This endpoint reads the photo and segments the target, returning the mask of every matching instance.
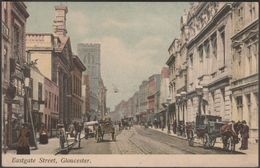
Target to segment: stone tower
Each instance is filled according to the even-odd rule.
[[[66,25],[66,15],[68,11],[68,10],[67,6],[66,6],[62,4],[55,6],[55,17],[53,26],[55,35],[60,36],[66,36],[67,32]]]

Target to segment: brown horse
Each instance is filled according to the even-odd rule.
[[[220,128],[220,133],[222,137],[223,147],[224,149],[228,150],[235,151],[235,145],[240,142],[238,137],[239,133],[241,130],[243,126],[243,124],[239,121],[235,123],[234,122],[228,123],[224,125]]]

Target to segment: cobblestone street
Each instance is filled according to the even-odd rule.
[[[169,135],[161,131],[149,128],[145,128],[140,126],[135,126],[130,129],[119,131],[117,137],[116,142],[112,141],[111,136],[106,134],[103,141],[98,143],[96,142],[95,138],[82,139],[81,144],[81,148],[79,149],[76,147],[72,149],[69,153],[72,154],[231,154],[223,150],[220,145],[216,145],[213,149],[204,149],[202,145],[198,143],[195,144],[194,147],[190,147],[185,139]],[[234,154],[245,154],[238,150]]]

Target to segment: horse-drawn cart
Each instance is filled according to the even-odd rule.
[[[112,141],[116,141],[115,127],[113,125],[111,121],[100,121],[97,127],[96,132],[96,138],[97,142],[99,142],[103,140],[104,136],[104,134],[111,134],[112,140]]]
[[[210,148],[214,147],[217,138],[221,138],[221,139],[223,143],[223,148],[227,150],[234,151],[235,151],[235,146],[238,142],[238,135],[240,128],[240,123],[230,123],[232,124],[225,123],[220,120],[223,119],[219,116],[207,115],[197,115],[196,118],[196,123],[194,124],[193,122],[187,123],[186,127],[187,135],[188,142],[190,146],[193,146],[195,138],[202,139],[203,145],[206,148]]]
[[[220,131],[220,127],[224,124],[221,121],[221,117],[217,116],[207,115],[197,115],[196,118],[196,123],[188,123],[186,126],[187,134],[187,138],[190,146],[193,146],[195,138],[202,139],[203,145],[206,148],[210,148],[214,146],[216,141],[217,136],[218,137],[221,137]]]

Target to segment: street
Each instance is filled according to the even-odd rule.
[[[204,149],[201,144],[195,144],[193,148],[188,145],[186,140],[171,136],[168,135],[153,129],[141,127],[142,126],[135,126],[128,130],[123,130],[117,133],[117,137],[116,142],[112,141],[111,135],[105,135],[103,141],[98,143],[96,142],[95,138],[83,139],[81,141],[81,148],[78,150],[77,146],[70,150],[69,154],[231,154],[225,151],[218,147],[211,149]],[[244,154],[238,151],[237,150],[236,154]]]

